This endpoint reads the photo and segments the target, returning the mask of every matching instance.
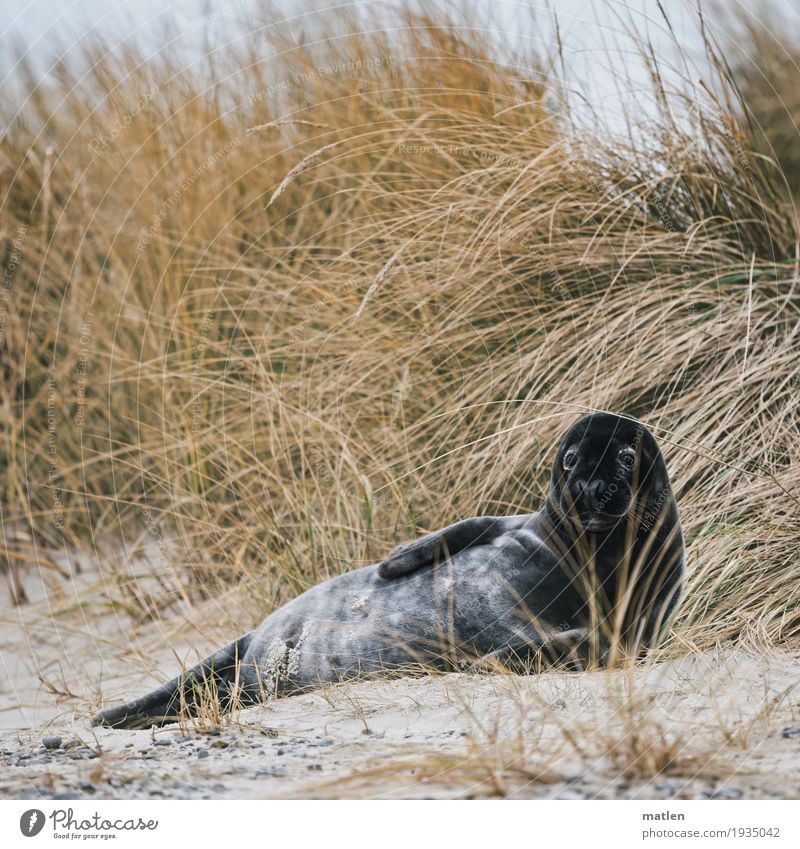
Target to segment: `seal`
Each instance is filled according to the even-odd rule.
[[[659,642],[683,588],[684,548],[677,508],[661,451],[649,430],[634,418],[596,412],[573,423],[557,448],[545,506],[537,513],[508,516],[481,516],[463,520],[394,549],[384,561],[346,573],[313,587],[269,615],[260,626],[143,698],[97,713],[92,724],[121,728],[145,727],[199,714],[205,699],[216,699],[223,711],[349,679],[462,669],[477,662],[522,666],[529,671],[557,662],[584,669],[587,664],[614,664],[624,657],[640,657]]]

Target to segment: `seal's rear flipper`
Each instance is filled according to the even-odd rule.
[[[183,674],[147,695],[121,706],[100,711],[92,719],[92,726],[133,729],[166,724],[180,720],[181,711],[186,716],[196,716],[204,693],[219,699],[221,712],[227,712],[233,709],[235,700],[242,704],[252,704],[258,701],[250,688],[239,686],[239,665],[253,635],[247,634],[214,654]]]

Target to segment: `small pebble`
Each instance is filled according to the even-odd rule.
[[[789,738],[800,737],[800,725],[794,725],[784,728],[782,731],[782,736],[787,739]]]
[[[581,800],[585,798],[579,791],[573,788],[566,788],[556,793],[552,798],[556,798],[562,800]]]
[[[69,753],[72,760],[84,759],[91,759],[99,757],[97,753],[87,747],[82,746]]]
[[[167,746],[171,745],[172,741],[168,739],[159,739],[155,741],[154,740],[154,745],[159,746]]]
[[[737,788],[726,788],[722,787],[708,794],[708,798],[713,799],[737,799],[742,797],[742,791]]]
[[[288,773],[286,769],[282,767],[273,767],[267,770],[260,770],[256,772],[256,777],[285,777]]]
[[[205,748],[201,748],[197,749],[197,757],[201,759],[209,757],[209,753],[207,749]]]
[[[27,788],[18,792],[17,798],[22,799],[34,799],[49,798],[49,794],[46,790],[35,787]]]
[[[61,748],[62,744],[62,738],[59,736],[53,736],[44,736],[42,739],[42,744],[45,749],[52,750]]]
[[[736,799],[740,798],[744,795],[741,789],[735,788],[730,788],[729,790],[725,791],[727,796],[730,798]]]

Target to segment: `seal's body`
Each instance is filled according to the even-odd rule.
[[[146,697],[99,713],[93,722],[116,727],[138,727],[170,721],[183,709],[191,714],[205,695],[217,695],[225,708],[312,689],[323,683],[363,677],[457,668],[472,659],[488,657],[500,662],[586,658],[594,639],[596,660],[608,659],[618,651],[638,653],[654,645],[681,591],[683,567],[683,540],[663,460],[651,434],[639,423],[602,413],[579,420],[570,430],[557,451],[548,499],[542,512],[510,517],[469,518],[394,550],[385,562],[351,571],[312,588],[267,617],[259,627]]]

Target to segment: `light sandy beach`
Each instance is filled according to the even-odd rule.
[[[181,618],[135,628],[116,613],[89,612],[76,603],[68,610],[70,580],[49,576],[49,589],[29,579],[25,587],[33,601],[24,608],[2,607],[2,713],[0,794],[6,798],[247,798],[286,796],[598,798],[797,798],[800,791],[800,655],[751,649],[690,653],[634,672],[546,673],[536,676],[466,674],[349,684],[244,710],[218,727],[170,726],[153,731],[119,731],[89,728],[88,717],[99,704],[100,689],[109,701],[137,696],[175,671],[181,657],[188,662],[229,638],[231,623],[215,622],[203,639]],[[193,609],[189,622],[214,621],[217,606]],[[89,568],[74,580],[74,593],[96,580]]]

